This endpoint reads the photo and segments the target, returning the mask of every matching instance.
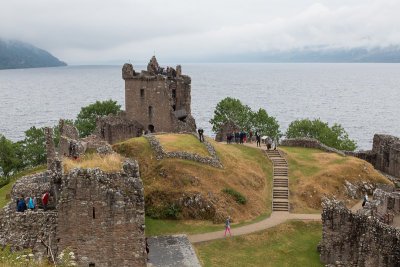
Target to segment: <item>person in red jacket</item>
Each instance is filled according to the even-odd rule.
[[[49,201],[49,193],[45,193],[43,194],[41,199],[42,199],[43,206],[45,211],[47,210],[47,206]]]

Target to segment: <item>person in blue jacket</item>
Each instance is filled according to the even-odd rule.
[[[18,208],[17,209],[18,212],[24,212],[27,208],[27,206],[25,201],[23,197],[19,200],[19,201],[17,205]]]

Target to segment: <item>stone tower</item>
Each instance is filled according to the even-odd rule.
[[[147,66],[147,70],[140,73],[136,73],[131,64],[125,64],[122,69],[122,77],[125,81],[125,93],[126,113],[128,118],[136,121],[145,127],[144,128],[152,132],[194,132],[196,129],[195,121],[191,114],[191,77],[181,74],[181,67],[179,64],[176,70],[170,67],[168,69],[160,67],[155,57],[153,56]]]

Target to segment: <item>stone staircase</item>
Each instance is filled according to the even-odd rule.
[[[266,150],[266,154],[271,161],[273,165],[273,194],[272,207],[272,211],[289,211],[289,192],[288,165],[285,158],[282,155],[279,150]]]

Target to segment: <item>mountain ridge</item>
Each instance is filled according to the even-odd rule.
[[[23,42],[16,40],[8,40],[0,39],[0,69],[10,69],[29,68],[52,67],[63,66],[67,66],[67,64],[52,55],[48,52],[42,49],[36,47],[28,43]]]

